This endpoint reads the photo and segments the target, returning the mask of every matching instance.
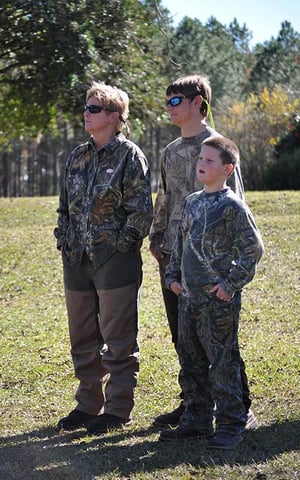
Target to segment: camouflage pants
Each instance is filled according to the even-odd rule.
[[[178,347],[181,370],[179,381],[184,394],[186,410],[182,418],[183,423],[192,423],[195,428],[204,429],[211,425],[214,414],[216,420],[216,431],[235,433],[245,426],[245,411],[242,399],[242,389],[240,367],[241,362],[238,341],[238,328],[239,314],[241,302],[240,293],[236,294],[230,303],[219,300],[214,296],[203,293],[195,303],[183,295],[179,297],[179,330]]]

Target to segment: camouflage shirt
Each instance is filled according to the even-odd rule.
[[[203,185],[196,179],[196,166],[199,156],[202,142],[208,137],[218,133],[207,126],[205,130],[196,136],[187,138],[180,137],[166,146],[162,153],[161,164],[161,171],[154,211],[154,219],[151,228],[149,238],[152,245],[160,246],[165,253],[171,253],[175,241],[178,224],[180,220],[183,203],[185,198],[190,194],[203,188]],[[242,199],[244,195],[244,190],[239,165],[237,165],[232,176],[229,179],[228,184],[237,194]]]
[[[192,194],[185,200],[182,216],[182,221],[178,229],[178,234],[166,274],[166,284],[168,288],[172,282],[176,281],[182,284],[186,295],[197,298],[202,290],[207,291],[204,287],[213,284],[222,283],[222,287],[227,293],[232,294],[236,291],[241,290],[254,276],[257,264],[263,253],[263,244],[252,214],[247,206],[229,187],[221,191],[213,193],[207,193],[203,190]]]
[[[69,263],[77,269],[80,265],[83,254],[86,251],[95,267],[100,266],[117,250],[127,252],[133,246],[140,245],[143,238],[148,235],[153,215],[151,192],[150,174],[147,161],[143,153],[135,144],[128,140],[120,133],[101,150],[97,151],[92,138],[87,142],[74,149],[67,161],[63,183],[60,196],[58,212],[58,225],[54,231],[58,248],[63,247],[63,252]]]

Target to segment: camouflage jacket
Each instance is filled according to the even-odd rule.
[[[107,260],[116,250],[127,252],[132,246],[140,246],[142,239],[148,235],[153,215],[151,192],[150,174],[147,161],[143,153],[135,144],[128,140],[121,133],[98,152],[92,139],[74,149],[67,161],[63,183],[60,196],[58,212],[58,224],[54,231],[58,248],[63,247],[63,252],[69,263],[77,269],[80,265],[82,256],[85,250],[96,268]]]
[[[192,194],[185,201],[176,241],[166,273],[166,284],[168,288],[172,282],[176,281],[182,284],[186,296],[197,298],[202,290],[206,291],[213,284],[222,283],[222,287],[227,293],[232,294],[236,291],[241,290],[247,283],[251,281],[255,273],[257,264],[263,253],[263,242],[252,215],[247,205],[235,195],[229,187],[221,191],[213,193],[207,193],[203,190]]]
[[[183,204],[186,197],[193,192],[201,190],[204,186],[196,179],[196,166],[199,156],[201,145],[204,139],[212,135],[218,134],[208,126],[205,131],[196,136],[187,138],[180,137],[166,146],[162,153],[161,164],[161,172],[155,204],[154,211],[154,219],[151,227],[149,236],[151,245],[160,246],[163,251],[167,253],[171,253],[175,241],[177,228],[179,223]],[[239,165],[237,165],[233,175],[228,179],[228,184],[237,194],[240,198],[244,198],[244,189]]]

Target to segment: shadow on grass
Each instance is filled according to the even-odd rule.
[[[227,452],[219,450],[209,450],[201,440],[178,442],[162,442],[158,440],[159,430],[153,426],[143,430],[124,430],[97,437],[87,437],[84,431],[58,433],[52,428],[47,428],[18,435],[0,438],[0,478],[7,480],[47,480],[54,479],[91,480],[98,476],[105,478],[113,478],[128,477],[139,472],[150,473],[158,470],[171,469],[184,464],[197,468],[202,467],[240,464],[240,466],[264,462],[277,456],[300,448],[300,421],[289,421],[263,427],[253,432],[246,434],[243,442],[236,450]]]

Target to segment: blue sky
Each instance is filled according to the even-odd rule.
[[[235,17],[240,25],[245,24],[252,33],[253,37],[251,46],[271,39],[272,36],[276,38],[280,30],[282,22],[286,20],[290,22],[293,28],[300,33],[300,0],[212,0],[211,2],[206,0],[162,0],[161,4],[169,10],[173,19],[174,25],[177,25],[184,16],[199,19],[204,25],[210,16],[214,16],[218,21],[224,25],[229,25]]]

